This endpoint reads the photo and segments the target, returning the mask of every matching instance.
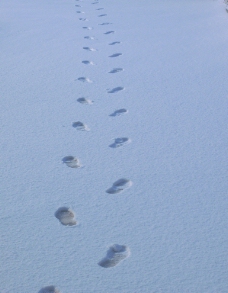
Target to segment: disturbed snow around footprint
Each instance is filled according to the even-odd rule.
[[[89,131],[90,130],[87,125],[79,121],[78,122],[74,122],[72,123],[72,127],[76,128],[77,130],[84,131]]]
[[[116,93],[120,91],[124,90],[124,87],[116,87],[112,89],[107,89],[108,93]]]
[[[92,83],[92,81],[88,78],[84,77],[80,77],[76,80],[83,82]]]
[[[107,190],[106,189],[106,193],[113,194],[121,193],[123,191],[131,187],[133,183],[131,182],[133,181],[123,178],[120,179],[113,183],[112,187]]]
[[[62,161],[65,164],[69,167],[72,168],[79,168],[83,167],[81,166],[79,161],[76,157],[72,156],[67,156],[63,158]]]
[[[83,47],[84,50],[90,51],[94,52],[98,50],[93,48],[87,47]]]
[[[95,65],[95,63],[91,61],[87,60],[83,60],[82,63],[86,65]]]
[[[117,138],[113,141],[115,142],[108,146],[112,148],[117,148],[121,146],[123,146],[130,143],[131,141],[132,140],[126,137],[120,137],[122,138]]]
[[[60,207],[55,213],[55,217],[59,220],[62,225],[67,226],[75,226],[77,223],[75,219],[75,214],[70,208],[66,207]]]
[[[105,257],[97,264],[100,266],[104,268],[110,268],[114,267],[119,264],[119,263],[125,259],[130,256],[130,249],[127,247],[128,246],[115,244],[111,246],[107,252],[106,257]]]
[[[96,38],[92,36],[93,37],[89,36],[85,36],[84,39],[95,40],[96,40]]]
[[[93,30],[93,27],[83,27],[83,29],[89,30]]]
[[[37,293],[62,293],[54,286],[47,286],[43,288]]]
[[[95,102],[91,100],[84,97],[80,97],[82,98],[78,98],[77,101],[82,104],[83,104],[91,105]]]
[[[123,108],[121,109],[119,109],[115,111],[111,114],[108,116],[112,116],[113,117],[122,115],[128,113],[128,110]]]

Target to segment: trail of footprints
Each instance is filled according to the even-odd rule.
[[[98,263],[99,266],[103,268],[112,268],[118,265],[130,256],[130,249],[127,245],[113,244],[108,250],[105,257],[102,258]],[[78,225],[77,224],[75,212],[69,207],[64,206],[59,208],[55,211],[54,215],[61,225],[70,227]],[[120,178],[111,185],[105,192],[112,195],[122,193],[131,187],[133,183],[130,179]],[[80,169],[82,166],[79,159],[71,154],[62,158],[62,163],[66,166],[73,169]],[[127,137],[119,137],[112,140],[114,141],[108,147],[115,149],[126,145],[130,143],[131,139]],[[90,129],[86,124],[80,121],[72,122],[72,127],[78,131],[89,131]],[[38,293],[62,293],[56,287],[51,285],[42,288]],[[124,115],[128,113],[127,108],[120,108],[115,110],[107,116],[116,117]],[[88,97],[78,97],[77,102],[82,105],[93,105],[94,101]],[[118,86],[111,89],[106,90],[108,94],[115,94],[121,92],[125,89],[123,86]],[[125,70],[121,67],[115,67],[106,73],[115,74]],[[92,83],[94,82],[87,77],[78,77],[76,80],[84,83]],[[97,52],[96,48],[84,46],[83,50],[90,52]],[[92,60],[82,60],[81,62],[85,65],[96,65]],[[123,53],[115,53],[106,57],[113,58],[120,57]],[[121,44],[121,41],[114,41],[107,44],[112,46]],[[84,36],[84,39],[91,40],[96,40],[95,36]],[[103,33],[106,35],[111,35],[115,33],[114,29]],[[85,26],[81,29],[88,30],[93,30],[93,26]],[[97,25],[104,26],[113,24],[109,22],[104,22]],[[77,9],[76,14],[84,14],[85,12]],[[79,21],[89,21],[89,19],[80,17]],[[99,18],[108,16],[104,13],[98,15]],[[98,11],[104,10],[103,6],[95,9]],[[90,4],[94,5],[99,3],[99,1],[95,1]],[[75,7],[82,8],[82,5],[76,4]],[[78,2],[83,2],[83,0],[74,0]]]

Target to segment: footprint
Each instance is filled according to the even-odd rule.
[[[124,87],[117,87],[110,90],[110,89],[107,90],[109,94],[110,93],[114,93],[124,90]]]
[[[88,36],[83,37],[86,39],[95,40],[97,39],[94,37]]]
[[[99,9],[95,9],[98,10],[103,10],[105,8],[97,8]]]
[[[93,27],[83,27],[83,29],[89,30],[93,30]]]
[[[109,44],[110,45],[120,44],[122,42],[116,41]]]
[[[88,47],[83,47],[84,50],[91,51],[93,52],[98,51],[96,49]]]
[[[88,19],[86,18],[79,18],[79,20],[84,21],[88,21]]]
[[[90,130],[87,125],[79,121],[78,122],[74,122],[73,121],[72,126],[78,130],[83,131],[89,131]]]
[[[80,97],[82,98],[78,98],[77,101],[82,104],[83,104],[91,105],[95,102],[91,100],[84,97]]]
[[[82,82],[92,83],[92,81],[88,78],[84,77],[80,77],[76,80],[78,80]]]
[[[122,55],[122,53],[116,53],[111,55],[108,57],[114,58],[112,57],[117,57]]]
[[[48,286],[43,288],[37,293],[62,293],[54,286]]]
[[[76,13],[80,14],[84,14],[86,12],[80,11],[76,11]]]
[[[103,34],[114,34],[116,32],[114,31],[108,31]]]
[[[114,68],[110,71],[108,72],[111,73],[115,73],[120,72],[124,70],[123,68]]]
[[[100,2],[92,2],[94,3],[90,3],[93,4],[98,4]]]
[[[98,25],[109,25],[113,23],[105,22]]]
[[[62,225],[67,226],[73,226],[77,224],[77,223],[75,219],[75,214],[70,208],[66,207],[60,207],[55,213],[55,217],[59,220]]]
[[[98,17],[103,17],[108,15],[106,14],[100,14],[102,15],[98,15]]]
[[[80,5],[74,5],[77,7],[83,7]]]
[[[130,249],[127,247],[128,246],[115,244],[111,246],[107,252],[106,257],[105,257],[97,264],[104,268],[109,268],[114,267],[119,264],[119,263],[125,259],[130,256]]]
[[[62,161],[64,163],[69,167],[74,168],[80,168],[81,166],[79,160],[75,157],[71,156],[67,156],[63,158]]]
[[[112,148],[117,148],[124,145],[129,144],[131,141],[132,140],[126,137],[120,137],[122,138],[117,138],[113,141],[115,142],[110,145],[108,146]]]
[[[128,113],[128,110],[123,108],[118,110],[114,111],[112,114],[108,115],[113,117],[122,115]]]
[[[132,181],[129,180],[124,178],[122,178],[113,183],[112,187],[105,191],[107,192],[105,193],[114,194],[120,193],[126,189],[130,188],[132,185],[133,184]]]
[[[95,65],[95,63],[91,61],[85,60],[81,62],[84,64],[89,65]]]

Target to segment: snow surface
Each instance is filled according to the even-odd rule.
[[[228,249],[227,210],[228,206],[227,157],[228,92],[227,87],[228,51],[228,16],[223,1],[181,0],[100,0],[98,4],[92,0],[0,0],[0,15],[1,135],[1,196],[0,293],[36,293],[46,286],[55,286],[63,293],[179,293],[228,293],[227,273],[228,269],[227,253]],[[103,268],[97,264],[113,244],[124,245],[129,248],[131,255],[112,268]],[[60,207],[68,207],[74,211],[77,225],[71,227],[63,226],[54,215]],[[115,194],[110,194],[105,191],[123,177],[133,182],[132,187]],[[83,168],[70,168],[61,161],[66,156],[77,157]],[[108,147],[116,138],[130,138],[131,143],[116,148]],[[76,120],[86,124],[91,131],[77,131],[72,125]],[[87,104],[77,102],[82,96],[91,102]]]

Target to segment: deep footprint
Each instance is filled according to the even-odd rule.
[[[117,57],[122,55],[122,53],[116,53],[109,56],[111,58]]]
[[[83,104],[91,105],[95,102],[91,100],[84,97],[80,97],[82,98],[78,98],[77,101],[82,104]]]
[[[105,257],[97,264],[100,266],[104,268],[110,268],[114,267],[120,263],[122,261],[130,256],[130,249],[127,247],[128,246],[115,244],[111,246],[107,252],[106,257]]]
[[[79,161],[76,157],[72,156],[67,156],[63,158],[62,161],[65,164],[69,167],[72,168],[81,168],[80,162]]]
[[[124,90],[124,87],[117,87],[115,88],[114,88],[110,90],[108,88],[108,93],[116,93],[120,91]]]
[[[108,31],[103,34],[114,34],[116,32],[114,31]]]
[[[120,72],[124,70],[123,68],[114,68],[110,71],[108,72],[111,73],[115,73]]]
[[[114,111],[112,114],[108,115],[113,117],[122,115],[128,113],[128,110],[123,108],[118,110]]]
[[[85,60],[81,62],[84,64],[87,65],[95,65],[95,63],[91,61]]]
[[[87,47],[83,47],[83,49],[89,51],[94,52],[98,50],[93,48]]]
[[[120,137],[122,138],[117,138],[113,141],[115,142],[108,146],[112,148],[117,148],[121,146],[123,146],[130,143],[131,141],[132,140],[126,137]]]
[[[75,214],[70,208],[66,207],[60,207],[55,213],[55,217],[59,220],[62,225],[67,226],[73,226],[77,224],[77,223],[75,219]]]
[[[107,192],[105,193],[114,194],[120,193],[127,189],[131,187],[133,183],[131,182],[133,181],[123,178],[120,179],[113,183],[112,187],[105,191]]]
[[[89,131],[90,130],[87,125],[79,121],[78,122],[74,122],[72,123],[72,127],[76,128],[77,130],[84,131]]]
[[[108,44],[111,45],[120,44],[122,42],[116,41]]]
[[[83,82],[92,83],[92,81],[88,78],[84,77],[80,77],[76,80]]]
[[[43,288],[37,293],[62,293],[54,286],[48,286]]]

